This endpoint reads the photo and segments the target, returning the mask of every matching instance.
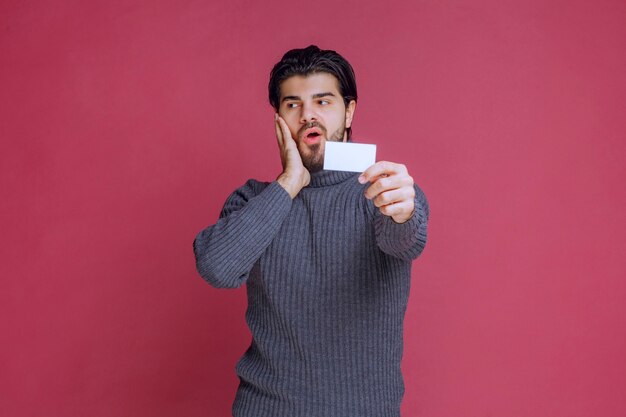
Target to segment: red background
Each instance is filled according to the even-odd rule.
[[[215,290],[195,272],[192,243],[197,232],[215,221],[226,196],[249,177],[272,180],[280,170],[266,88],[270,68],[287,49],[313,44],[342,53],[356,69],[360,98],[354,120],[355,139],[378,144],[379,158],[405,163],[430,200],[429,245],[413,267],[413,285],[406,319],[403,369],[407,385],[402,416],[614,417],[626,415],[626,272],[625,225],[626,3],[622,1],[410,1],[386,2],[120,1],[3,1],[0,5],[1,262],[0,267],[0,414],[4,416],[228,416],[237,382],[233,367],[250,341],[244,320],[245,290]]]

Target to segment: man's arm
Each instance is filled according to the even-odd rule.
[[[231,195],[225,204],[217,223],[201,231],[196,237],[193,244],[196,261],[196,267],[201,276],[212,285],[219,288],[237,288],[245,282],[253,266],[273,240],[291,208],[291,201],[310,180],[310,174],[303,165],[295,143],[284,120],[276,114],[274,121],[283,170],[275,182],[263,189],[259,183],[250,181]]]
[[[237,288],[245,282],[252,267],[272,241],[291,208],[291,200],[287,192],[275,181],[262,190],[258,190],[261,184],[249,180],[245,185],[233,193],[227,200],[216,224],[208,227],[198,233],[193,243],[197,270],[204,279],[216,288]]]
[[[427,238],[427,229],[429,214],[429,207],[428,202],[423,192],[414,182],[404,165],[389,162],[381,161],[368,168],[359,178],[360,183],[370,182],[370,186],[365,190],[365,197],[371,200],[378,209],[375,221],[375,228],[377,243],[380,249],[390,255],[405,260],[410,261],[418,257],[424,249]]]

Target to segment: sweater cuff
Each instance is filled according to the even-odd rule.
[[[414,203],[415,207],[412,217],[404,223],[396,223],[390,216],[386,216],[379,213],[375,223],[379,246],[384,252],[402,259],[411,260],[417,258],[422,251],[426,243],[428,215],[423,202],[416,196]]]
[[[289,194],[280,184],[276,179],[275,181],[271,182],[264,191],[271,194],[273,196],[278,200],[282,200],[286,206],[291,207],[292,200]]]
[[[274,181],[267,186],[261,193],[254,198],[255,202],[255,205],[259,205],[254,209],[261,215],[255,219],[266,225],[263,228],[267,227],[272,228],[281,223],[291,210],[292,204],[292,200],[289,194],[278,182]]]

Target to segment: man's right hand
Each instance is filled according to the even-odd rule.
[[[301,189],[309,184],[310,180],[310,174],[303,164],[295,141],[292,137],[289,129],[285,121],[276,112],[275,117],[275,126],[277,139],[283,168],[283,172],[277,177],[277,182],[288,192],[292,199],[298,194]]]

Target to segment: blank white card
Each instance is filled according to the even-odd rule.
[[[324,164],[323,169],[326,170],[345,171],[362,172],[375,163],[376,157],[376,145],[372,144],[362,144],[343,142],[334,142],[326,141],[325,148]]]

